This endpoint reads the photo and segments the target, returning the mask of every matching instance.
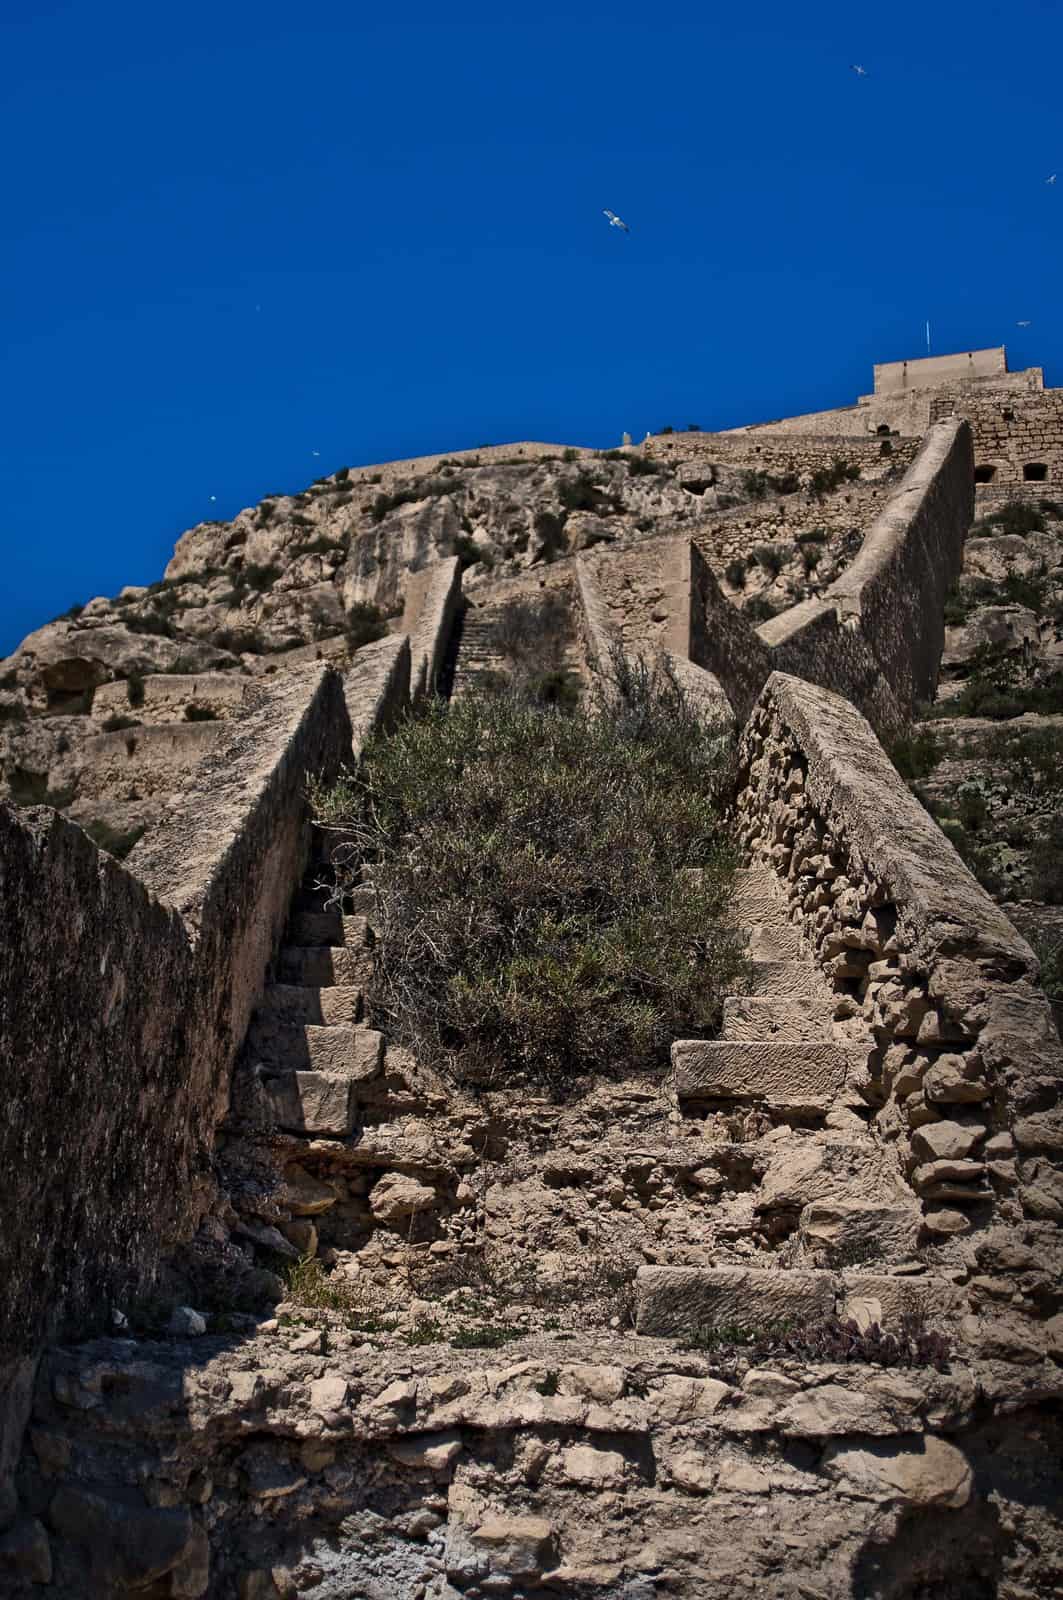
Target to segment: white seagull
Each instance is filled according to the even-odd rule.
[[[312,456],[316,457],[320,457],[320,451],[316,449],[312,449]]]
[[[603,213],[609,220],[610,227],[618,228],[625,232],[631,232],[627,224],[608,208],[603,208]]]
[[[1047,185],[1054,185],[1057,180],[1057,174],[1053,173],[1044,180]]]
[[[1015,324],[1021,328],[1026,328],[1032,325],[1031,324],[1030,320],[1020,320]]]
[[[868,74],[867,69],[858,64],[852,64],[850,70],[860,77],[866,77]]]

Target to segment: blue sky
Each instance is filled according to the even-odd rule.
[[[630,3],[526,10],[460,5],[448,13],[407,0],[396,23],[359,4],[188,3],[173,5],[2,0],[0,128],[4,158],[0,215],[0,535],[3,541],[0,653],[70,604],[159,576],[178,532],[344,465],[525,437],[608,446],[662,425],[720,427],[844,402],[869,388],[872,362],[921,355],[927,316],[938,352],[1007,342],[1012,366],[1044,364],[1050,384],[1063,382],[1063,323],[1059,311],[1063,144],[1058,107],[1063,15],[1054,0],[785,4],[683,10]],[[627,237],[606,226],[603,205],[631,223]]]

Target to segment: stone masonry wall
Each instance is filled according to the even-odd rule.
[[[781,880],[795,922],[849,1015],[869,1027],[876,1042],[863,1092],[879,1135],[895,1145],[923,1208],[924,1239],[963,1275],[971,1308],[964,1335],[983,1355],[1022,1361],[1037,1358],[1037,1321],[1058,1309],[1059,1222],[1063,1221],[1062,1119],[1063,1055],[1031,950],[979,885],[897,774],[862,716],[844,699],[777,672],[769,680],[742,739],[737,821],[749,860],[769,865]]]
[[[1058,485],[1063,479],[1063,390],[1057,389],[1015,397],[1009,393],[974,394],[963,390],[934,395],[930,409],[931,421],[961,413],[969,422],[973,433],[975,468],[994,469],[991,481],[994,485],[1023,485],[1025,468],[1033,464],[1047,468],[1042,482]]]
[[[368,722],[388,713],[409,682],[407,641],[391,640],[351,671],[359,690],[322,667],[290,676],[270,691],[197,769],[195,785],[123,866],[101,852],[79,828],[46,807],[22,813],[0,805],[0,884],[5,910],[0,947],[0,1058],[11,1064],[0,1131],[0,1168],[6,1175],[9,1212],[0,1248],[0,1480],[20,1428],[21,1378],[41,1341],[60,1331],[101,1329],[118,1288],[147,1285],[161,1250],[192,1231],[210,1198],[210,1151],[215,1127],[227,1104],[229,1073],[305,861],[310,833],[304,791],[307,771],[336,770],[351,752],[351,705]]]
[[[947,591],[961,570],[963,545],[973,512],[971,431],[965,422],[953,419],[934,424],[896,494],[871,527],[855,560],[826,592],[842,621],[856,623],[904,711],[910,715],[918,701],[933,697],[944,638],[943,608]]]

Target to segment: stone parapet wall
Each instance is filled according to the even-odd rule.
[[[434,690],[462,599],[462,577],[458,557],[450,557],[412,574],[407,585],[402,626],[411,639],[411,688],[414,699]]]
[[[857,626],[884,672],[889,685],[906,715],[912,714],[918,701],[933,697],[944,638],[943,601],[961,568],[964,541],[973,513],[971,433],[966,422],[952,419],[934,424],[896,493],[871,527],[855,560],[826,592],[841,621]]]
[[[1029,947],[983,890],[897,774],[862,715],[848,702],[814,685],[777,672],[770,677],[740,745],[737,822],[749,860],[772,867],[790,903],[790,914],[838,997],[837,1016],[850,1016],[869,1030],[874,1043],[863,1091],[877,1133],[893,1148],[924,1208],[924,1241],[946,1249],[960,1239],[974,1245],[952,1259],[978,1261],[984,1274],[1011,1260],[1006,1309],[976,1279],[970,1285],[971,1341],[1012,1339],[1017,1349],[1036,1348],[1036,1337],[1020,1325],[1055,1309],[1038,1276],[1058,1254],[1063,1188],[1057,1157],[1063,1150],[1063,1054],[1047,1001],[1036,985],[1038,966]]]
[[[673,466],[696,462],[761,471],[772,475],[807,474],[830,469],[840,460],[874,475],[900,463],[908,464],[918,449],[917,439],[896,439],[888,441],[890,450],[883,452],[881,437],[856,437],[828,433],[775,440],[760,433],[688,433],[649,437],[641,447],[644,454]]]
[[[23,812],[0,806],[0,871],[5,914],[0,950],[0,1052],[19,1067],[8,1086],[6,1115],[0,1128],[0,1167],[8,1176],[9,1221],[0,1247],[6,1291],[0,1313],[0,1353],[26,1353],[58,1327],[101,1327],[119,1283],[147,1282],[160,1250],[193,1229],[207,1199],[211,1137],[227,1103],[229,1070],[283,926],[310,842],[304,782],[309,771],[335,771],[351,753],[351,705],[366,729],[405,699],[409,653],[404,641],[383,641],[387,649],[344,682],[326,667],[286,677],[203,759],[194,783],[123,866],[100,852],[81,829],[47,808]]]

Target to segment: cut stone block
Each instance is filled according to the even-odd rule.
[[[909,1260],[915,1252],[922,1218],[920,1207],[913,1197],[911,1205],[889,1204],[883,1201],[865,1201],[821,1199],[810,1202],[800,1211],[799,1236],[803,1250],[821,1252],[820,1265],[840,1267],[848,1257],[849,1264],[861,1260],[884,1262]]]
[[[929,1329],[940,1331],[940,1320],[956,1312],[963,1300],[962,1290],[946,1279],[936,1277],[906,1276],[848,1270],[842,1274],[842,1290],[839,1312],[841,1319],[853,1318],[863,1329],[876,1321],[885,1332],[896,1332],[905,1316],[925,1317]]]
[[[735,874],[732,904],[735,916],[746,926],[762,923],[787,922],[788,908],[775,875],[763,867],[738,869]]]
[[[749,934],[748,953],[751,959],[778,961],[809,959],[802,948],[800,937],[795,927],[781,923],[758,923],[751,926]]]
[[[275,984],[267,988],[260,1002],[256,1015],[272,1015],[283,1018],[293,1023],[323,1025],[350,1024],[358,1021],[361,1013],[363,995],[359,988],[351,985],[336,985],[328,987]]]
[[[671,1055],[678,1098],[706,1100],[721,1099],[756,1100],[779,1106],[828,1105],[841,1093],[849,1073],[857,1064],[845,1049],[833,1043],[769,1042],[676,1041],[672,1047]]]
[[[248,1043],[251,1050],[260,1061],[271,1066],[295,1069],[308,1069],[345,1076],[360,1082],[369,1081],[380,1073],[383,1057],[383,1036],[375,1030],[355,1025],[318,1026],[292,1023],[268,1014],[256,1019],[249,1030]]]
[[[673,1337],[691,1333],[697,1329],[733,1327],[757,1331],[781,1324],[808,1326],[834,1315],[837,1279],[834,1273],[813,1271],[783,1271],[740,1267],[692,1268],[651,1266],[640,1268],[636,1276],[637,1326],[638,1334]]]
[[[333,1076],[319,1071],[298,1071],[261,1078],[263,1091],[278,1126],[285,1131],[317,1135],[345,1136],[354,1130],[354,1082],[347,1076]]]
[[[290,934],[293,943],[302,946],[336,945],[343,942],[343,922],[339,910],[309,911],[299,913],[291,919]]]
[[[821,997],[825,996],[825,984],[817,969],[807,961],[773,960],[753,960],[748,963],[749,993],[751,997],[789,998],[802,996]]]
[[[833,1008],[831,1002],[808,997],[770,996],[729,996],[724,1000],[721,1036],[726,1042],[751,1042],[777,1039],[790,1041],[819,1042],[830,1039]]]
[[[286,946],[281,952],[279,963],[279,979],[284,984],[303,986],[362,985],[371,974],[372,955],[366,948]]]

